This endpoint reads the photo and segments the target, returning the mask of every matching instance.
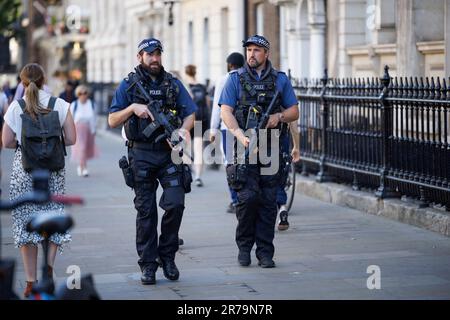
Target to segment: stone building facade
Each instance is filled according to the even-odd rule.
[[[86,45],[87,55],[87,80],[96,84],[117,84],[136,64],[136,44],[145,37],[158,37],[164,44],[163,65],[170,71],[177,71],[182,75],[187,64],[196,64],[199,82],[214,81],[226,71],[225,58],[232,51],[244,52],[241,41],[251,34],[260,33],[270,40],[272,49],[270,58],[275,66],[297,78],[321,78],[326,67],[330,77],[362,77],[381,76],[384,65],[389,65],[391,75],[412,76],[449,76],[450,69],[450,1],[446,0],[231,0],[176,0],[172,1],[154,0],[99,0],[90,2],[91,21],[90,32]]]
[[[408,76],[448,76],[450,72],[449,44],[450,30],[450,0],[433,0],[427,1],[409,0],[274,0],[270,1],[280,6],[281,27],[280,34],[286,45],[281,44],[281,68],[289,68],[296,77],[317,77],[321,75],[320,69],[327,67],[329,75],[333,77],[366,77],[381,75],[384,65],[389,65],[391,75]]]

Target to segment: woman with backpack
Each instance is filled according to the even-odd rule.
[[[77,141],[72,150],[71,159],[79,164],[77,168],[77,172],[78,176],[88,177],[89,173],[87,167],[87,160],[91,159],[96,155],[97,151],[95,145],[96,119],[95,106],[93,100],[89,98],[89,91],[87,86],[83,85],[80,85],[76,88],[75,93],[77,99],[71,104],[70,109],[73,116],[76,128],[77,137]]]
[[[74,144],[76,140],[75,126],[68,103],[47,93],[43,89],[45,79],[44,70],[38,63],[26,64],[19,75],[25,88],[25,94],[24,98],[11,103],[5,115],[2,136],[3,147],[16,149],[12,166],[10,185],[10,199],[13,200],[33,190],[31,171],[35,169],[46,169],[50,171],[49,190],[51,194],[63,194],[65,190],[64,143],[68,146]],[[43,239],[39,234],[26,232],[26,225],[33,217],[51,211],[64,214],[64,208],[63,204],[48,203],[44,204],[26,204],[12,210],[13,234],[15,246],[19,248],[22,256],[26,278],[25,297],[30,296],[33,283],[36,282],[38,245]],[[72,240],[69,233],[55,234],[51,236],[48,254],[49,263],[48,274],[52,276],[56,252],[58,247],[62,253],[62,245]],[[38,153],[38,157],[31,157]]]

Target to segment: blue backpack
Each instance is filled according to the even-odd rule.
[[[191,84],[189,85],[192,95],[192,99],[197,106],[196,116],[196,120],[205,121],[209,120],[209,110],[206,97],[207,97],[207,91],[205,86],[201,84]]]

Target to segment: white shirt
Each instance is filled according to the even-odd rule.
[[[227,128],[225,124],[221,119],[220,114],[220,108],[218,104],[222,91],[227,80],[229,75],[229,73],[227,73],[221,77],[216,83],[216,85],[214,93],[213,106],[211,114],[211,119],[210,123],[211,123],[210,127],[213,132],[220,127],[221,130],[226,130]]]
[[[89,124],[90,125],[91,133],[95,133],[96,127],[96,117],[92,103],[92,99],[88,99],[85,103],[81,103],[81,101],[76,99],[77,103],[77,108],[75,112],[74,111],[75,105],[75,101],[71,103],[70,108],[71,112],[74,117],[74,122],[77,123],[85,122]]]
[[[18,102],[14,100],[9,107],[4,117],[5,122],[11,129],[15,133],[17,141],[20,145],[21,141],[22,120],[21,116],[23,112]],[[61,127],[62,127],[66,119],[69,108],[69,104],[62,99],[58,98],[56,99],[54,110],[59,112],[59,119]],[[40,104],[43,108],[47,108],[49,100],[51,96],[50,94],[42,90],[39,90],[39,100]],[[24,98],[26,102],[26,98],[24,97]]]

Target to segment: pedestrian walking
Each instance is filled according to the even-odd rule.
[[[119,85],[113,98],[108,119],[109,125],[113,128],[123,124],[127,140],[129,166],[131,177],[129,183],[133,186],[135,194],[134,203],[137,211],[136,226],[136,247],[139,258],[138,263],[142,271],[141,280],[142,284],[156,284],[155,274],[160,262],[165,277],[170,280],[177,280],[179,276],[179,271],[175,263],[175,256],[179,246],[179,239],[178,234],[185,206],[185,193],[189,192],[192,179],[188,166],[174,163],[171,157],[171,149],[166,141],[156,139],[161,133],[161,128],[149,136],[145,134],[145,128],[152,124],[152,116],[146,104],[150,102],[142,98],[137,82],[144,85],[152,100],[161,104],[168,115],[172,115],[178,119],[187,141],[194,122],[196,107],[185,87],[169,73],[165,71],[162,65],[162,57],[163,47],[159,40],[152,38],[143,40],[138,44],[137,55],[139,65]],[[158,240],[157,226],[158,222],[156,199],[158,183],[162,185],[163,191],[159,205],[165,212],[161,220],[161,233]]]
[[[229,130],[245,148],[249,147],[250,139],[243,134],[247,129],[248,119],[257,119],[268,110],[269,105],[276,96],[277,91],[282,94],[275,101],[275,106],[272,110],[266,126],[269,131],[276,129],[280,138],[287,123],[297,120],[299,115],[297,100],[292,87],[286,74],[273,68],[269,59],[270,44],[264,36],[255,35],[244,41],[243,45],[246,49],[246,62],[244,66],[236,71],[231,72],[222,92],[219,102],[221,109],[221,117]],[[279,169],[276,174],[262,174],[262,170],[268,165],[262,164],[259,158],[256,164],[250,164],[246,158],[246,164],[240,164],[236,161],[240,154],[234,158],[235,163],[227,166],[227,176],[233,188],[237,191],[238,203],[236,207],[236,213],[238,221],[236,232],[236,242],[239,250],[238,261],[241,266],[248,266],[251,262],[251,249],[256,243],[256,255],[259,265],[264,268],[275,267],[273,238],[277,214],[276,193],[280,183]],[[275,157],[280,157],[280,150],[271,147],[271,131],[266,142],[272,162]],[[257,145],[262,145],[265,141],[259,140]]]
[[[63,145],[61,138],[61,128],[64,136],[65,145],[69,146],[74,144],[76,140],[75,125],[69,108],[69,104],[63,100],[52,96],[43,90],[45,77],[43,69],[40,65],[33,63],[25,66],[20,73],[20,77],[25,89],[25,98],[12,102],[5,115],[5,122],[2,134],[3,147],[16,149],[13,162],[10,185],[10,199],[14,200],[22,196],[27,192],[31,192],[33,188],[30,170],[38,169],[48,169],[51,173],[49,183],[49,192],[62,195],[65,191],[65,175]],[[30,296],[32,287],[36,279],[38,249],[37,245],[43,241],[43,237],[36,232],[30,233],[26,231],[26,224],[36,215],[40,215],[48,211],[53,211],[64,214],[64,205],[50,202],[45,204],[23,204],[12,211],[14,245],[19,248],[22,256],[26,278],[25,297]],[[69,233],[63,234],[53,234],[50,238],[50,244],[48,250],[48,274],[52,277],[57,247],[62,251],[62,245],[72,240]],[[36,153],[42,157],[45,140],[45,154],[48,155],[42,161],[29,155]],[[45,136],[37,135],[33,128],[41,128],[45,128]]]
[[[204,169],[203,158],[203,135],[209,127],[210,107],[210,101],[207,90],[207,87],[196,80],[196,66],[192,65],[185,66],[186,82],[188,86],[193,100],[197,107],[197,110],[195,116],[196,124],[201,126],[201,135],[195,135],[194,130],[191,130],[191,136],[193,139],[193,148],[194,162],[193,164],[194,180],[195,185],[199,187],[203,187],[203,182],[201,178]]]
[[[70,109],[73,116],[76,128],[77,138],[77,142],[72,148],[72,152],[71,156],[72,160],[78,164],[77,171],[78,176],[88,177],[89,173],[87,166],[87,161],[99,154],[95,144],[96,122],[96,118],[95,105],[93,99],[89,98],[89,88],[85,85],[80,85],[75,89],[75,94],[77,98],[70,106]]]
[[[233,52],[226,58],[227,68],[227,73],[221,76],[216,82],[210,124],[210,143],[214,142],[219,129],[222,139],[222,155],[224,155],[224,164],[232,163],[232,154],[226,152],[231,148],[227,148],[227,128],[223,120],[221,122],[220,114],[219,99],[225,84],[229,76],[229,72],[243,67],[245,60],[244,56],[241,53]],[[229,213],[236,213],[237,193],[229,185],[229,190],[231,201],[226,210]],[[228,154],[230,158],[226,158]]]
[[[60,93],[59,97],[69,103],[72,103],[76,98],[75,89],[77,86],[77,82],[73,80],[67,80],[65,84],[65,90]]]
[[[289,132],[290,133],[284,135],[281,138],[281,152],[283,156],[283,164],[286,166],[290,166],[292,162],[296,163],[300,161],[299,140],[300,138],[298,129],[298,125],[297,121],[292,121],[294,122],[289,123]],[[285,167],[281,178],[279,187],[277,191],[276,202],[277,202],[279,219],[278,224],[278,231],[286,231],[289,227],[288,214],[289,214],[288,209],[286,206],[287,202],[287,194],[285,189],[286,183],[288,178],[289,168]],[[292,138],[292,150],[290,150],[291,143],[289,138],[289,134]],[[285,161],[285,159],[290,156],[289,161]]]

